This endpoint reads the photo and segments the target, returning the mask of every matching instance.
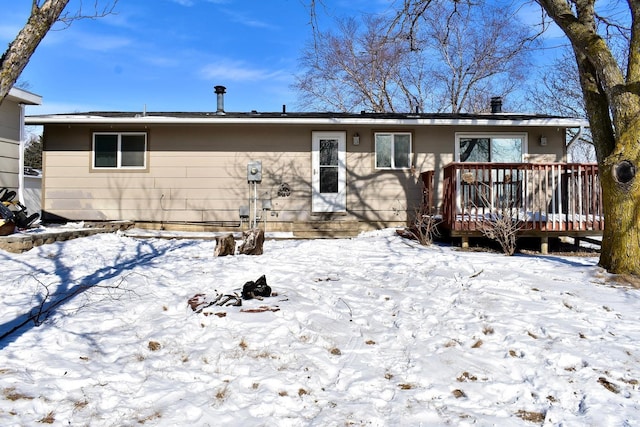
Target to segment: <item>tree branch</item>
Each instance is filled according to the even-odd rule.
[[[100,9],[98,0],[94,2],[95,13],[91,15],[83,14],[81,1],[80,8],[76,13],[63,13],[70,0],[33,0],[30,15],[27,22],[0,58],[0,105],[20,76],[40,43],[56,22],[61,22],[67,27],[75,20],[91,18],[99,18],[113,13],[118,0],[112,0]]]
[[[111,294],[115,290],[125,292],[135,293],[135,291],[121,287],[125,283],[128,276],[121,277],[117,284],[113,285],[88,285],[80,283],[72,288],[70,292],[56,297],[55,292],[52,294],[50,290],[50,285],[45,284],[34,276],[31,277],[46,291],[37,306],[31,309],[29,313],[21,316],[12,328],[4,332],[0,336],[0,341],[9,336],[23,327],[30,323],[39,326],[50,317],[58,307],[82,293],[90,289],[105,289]]]

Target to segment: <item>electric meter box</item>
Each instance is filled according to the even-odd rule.
[[[260,183],[262,180],[262,165],[261,161],[250,161],[247,166],[247,176],[248,182],[255,182]]]

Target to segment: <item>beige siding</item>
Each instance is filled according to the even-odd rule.
[[[7,187],[13,190],[17,190],[19,185],[20,140],[23,126],[22,117],[22,104],[36,105],[41,102],[40,97],[20,89],[12,88],[9,92],[7,97],[0,103],[0,188]]]
[[[7,187],[7,188],[16,189],[18,185],[19,159],[19,142],[5,139],[0,139],[0,188]]]
[[[20,128],[21,124],[20,117],[21,109],[19,104],[7,97],[0,105],[0,138],[18,141],[20,137]]]
[[[327,126],[267,125],[240,126],[234,125],[200,126],[149,125],[149,128],[109,126],[101,128],[77,125],[46,125],[43,194],[43,210],[50,214],[73,220],[129,220],[163,222],[219,222],[238,223],[238,208],[249,203],[250,187],[246,180],[247,162],[261,159],[263,168],[263,182],[258,185],[258,197],[271,197],[273,210],[266,213],[268,221],[281,224],[327,219],[326,215],[311,214],[311,134],[317,130],[339,130],[347,132],[347,214],[328,216],[335,221],[362,221],[381,226],[404,223],[411,218],[420,203],[421,191],[419,173],[428,170],[439,170],[453,159],[456,128],[449,126],[410,128],[344,126],[337,128]],[[148,131],[147,169],[131,171],[92,170],[91,145],[92,131]],[[374,136],[375,131],[410,131],[413,135],[413,156],[414,170],[392,171],[375,169]],[[564,158],[564,133],[554,129],[517,129],[528,134],[531,159],[552,155],[557,161]],[[465,127],[464,132],[505,132],[505,128]],[[291,189],[290,197],[278,197],[278,188],[285,182]],[[536,142],[543,133],[549,143],[544,148]],[[360,145],[352,145],[352,136],[357,131],[360,136]],[[437,187],[441,188],[442,172],[435,177]]]
[[[7,187],[15,190],[18,186],[19,153],[20,125],[20,105],[8,98],[0,104],[0,188]]]

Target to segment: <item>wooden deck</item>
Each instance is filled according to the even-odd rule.
[[[518,235],[548,237],[552,235],[578,236],[600,235],[604,229],[604,218],[597,164],[568,163],[459,163],[448,164],[444,169],[442,186],[442,206],[434,206],[435,192],[433,170],[422,173],[423,188],[422,215],[441,215],[443,228],[453,236],[467,237],[482,234],[483,227],[492,219],[509,216],[518,223]]]

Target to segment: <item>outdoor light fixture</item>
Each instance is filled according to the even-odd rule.
[[[541,136],[540,139],[540,145],[542,146],[546,146],[547,144],[547,138],[545,136]]]
[[[353,136],[353,145],[359,145],[360,141],[360,138],[358,133],[356,132]]]

